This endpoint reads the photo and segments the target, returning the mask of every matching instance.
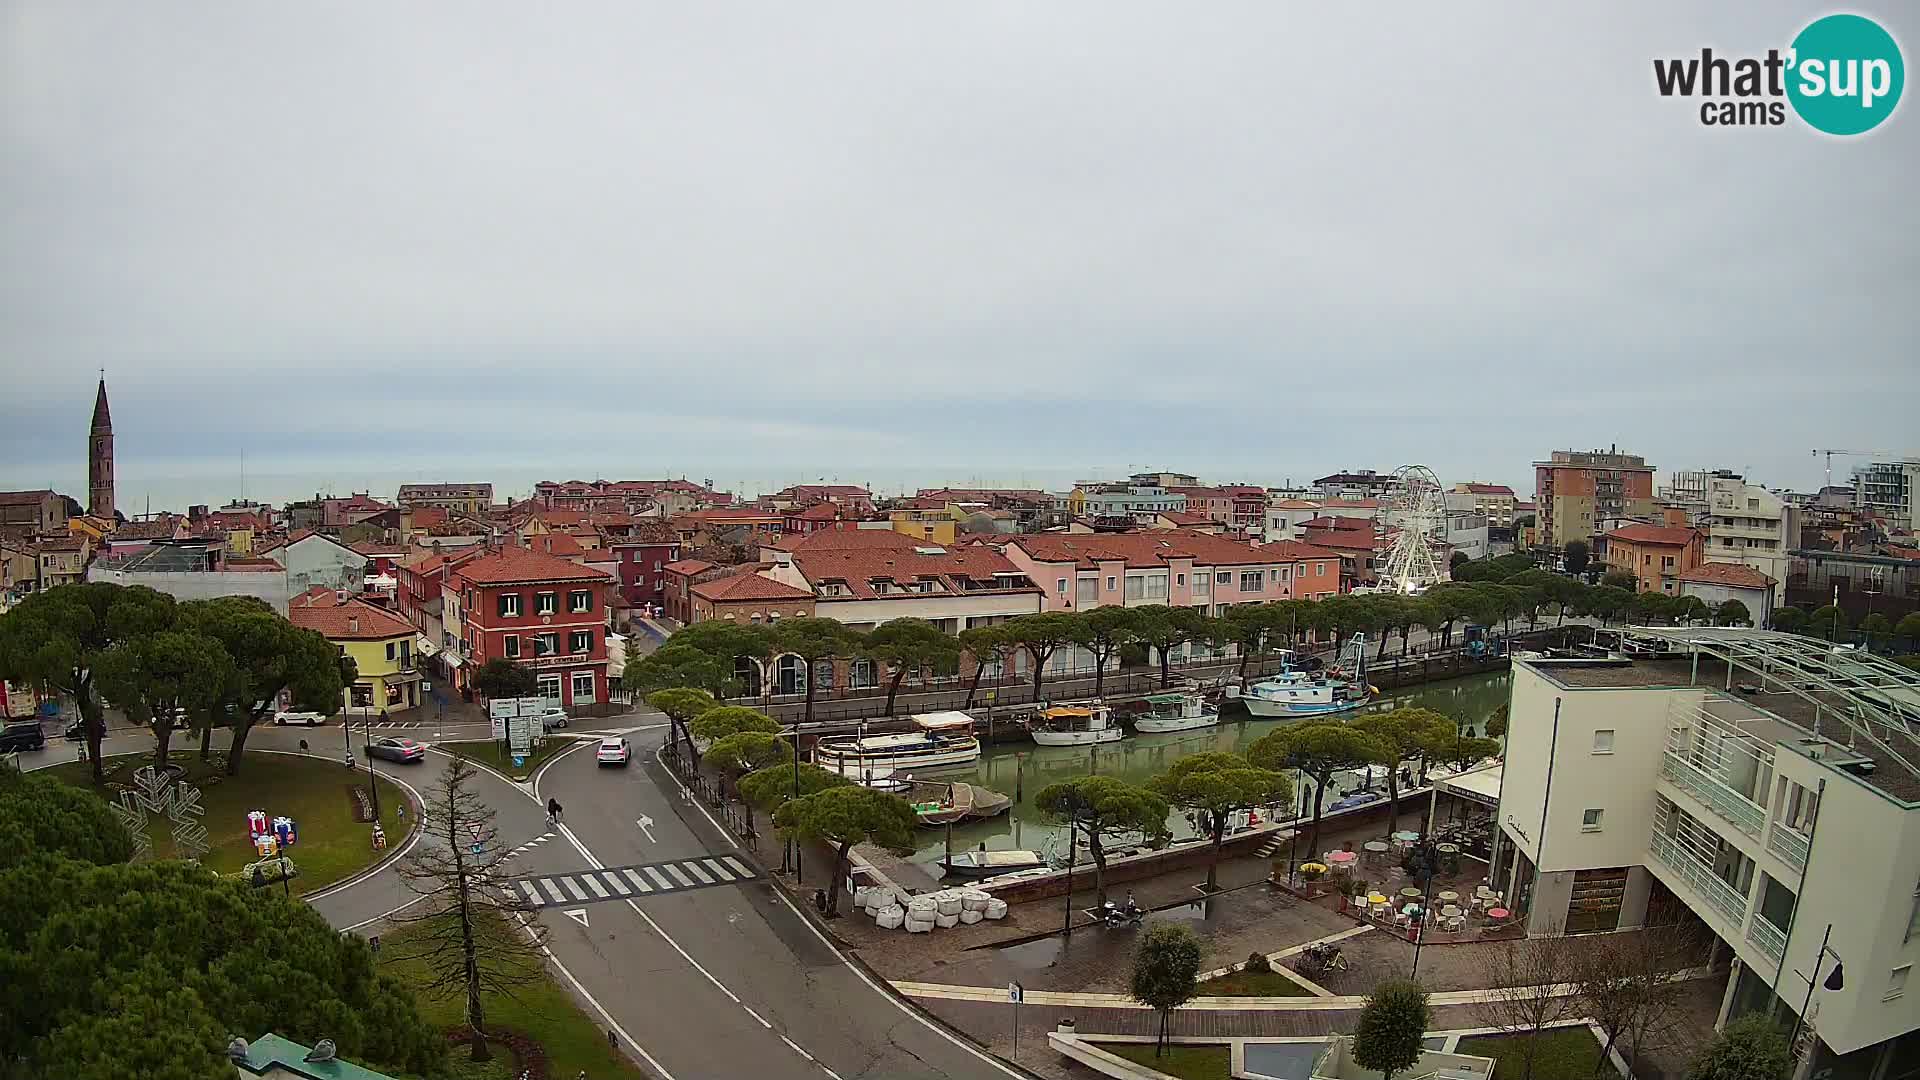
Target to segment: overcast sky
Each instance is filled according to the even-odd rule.
[[[1817,485],[1816,446],[1920,452],[1920,119],[1911,100],[1871,136],[1837,141],[1800,126],[1707,129],[1691,103],[1656,96],[1651,58],[1783,47],[1824,5],[1355,5],[1059,3],[80,4],[0,2],[0,486],[85,491],[84,437],[97,367],[109,372],[123,510],[223,501],[241,492],[272,500],[422,479],[493,479],[508,493],[539,479],[687,475],[745,489],[828,476],[882,487],[970,480],[1055,486],[1148,464],[1273,485],[1339,469],[1427,463],[1447,482],[1480,478],[1532,491],[1530,462],[1554,448],[1621,445],[1662,468],[1743,467],[1769,485]],[[1863,7],[1905,42],[1911,69],[1920,27],[1911,7]]]

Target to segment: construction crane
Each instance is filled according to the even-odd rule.
[[[1878,460],[1906,464],[1920,464],[1920,458],[1901,456],[1885,451],[1867,451],[1836,449],[1815,449],[1811,452],[1816,456],[1825,455],[1826,486],[1832,486],[1832,459],[1835,455],[1873,458]]]

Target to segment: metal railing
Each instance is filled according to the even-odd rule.
[[[1762,916],[1756,913],[1746,934],[1747,940],[1776,962],[1782,957],[1787,941],[1786,933]]]
[[[1677,873],[1686,884],[1704,896],[1711,906],[1736,925],[1744,921],[1746,909],[1746,898],[1714,873],[1711,868],[1695,860],[1672,838],[1656,832],[1652,837],[1652,852],[1656,861]]]
[[[1804,868],[1810,853],[1810,845],[1807,838],[1780,822],[1774,822],[1767,838],[1767,848],[1794,869],[1799,870]]]
[[[1765,813],[1763,809],[1671,751],[1663,754],[1662,774],[1703,802],[1719,816],[1750,836],[1758,838],[1765,824]]]

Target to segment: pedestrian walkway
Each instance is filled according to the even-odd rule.
[[[595,903],[741,883],[758,877],[757,873],[737,858],[727,855],[566,873],[533,875],[514,879],[512,883],[529,905],[537,908]]]

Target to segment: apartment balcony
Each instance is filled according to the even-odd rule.
[[[1776,963],[1782,958],[1787,942],[1787,936],[1785,932],[1776,927],[1764,917],[1756,912],[1746,933],[1746,940],[1758,948]]]
[[[1680,882],[1704,899],[1708,906],[1736,927],[1743,925],[1746,919],[1746,897],[1722,879],[1707,865],[1698,861],[1678,842],[1663,833],[1655,832],[1651,838],[1651,850],[1655,863],[1673,873]]]
[[[1767,836],[1767,849],[1796,871],[1804,870],[1810,853],[1810,846],[1808,838],[1776,821]]]
[[[1764,809],[1672,751],[1663,754],[1662,775],[1672,781],[1723,820],[1755,839],[1759,838],[1766,822],[1766,814]]]

